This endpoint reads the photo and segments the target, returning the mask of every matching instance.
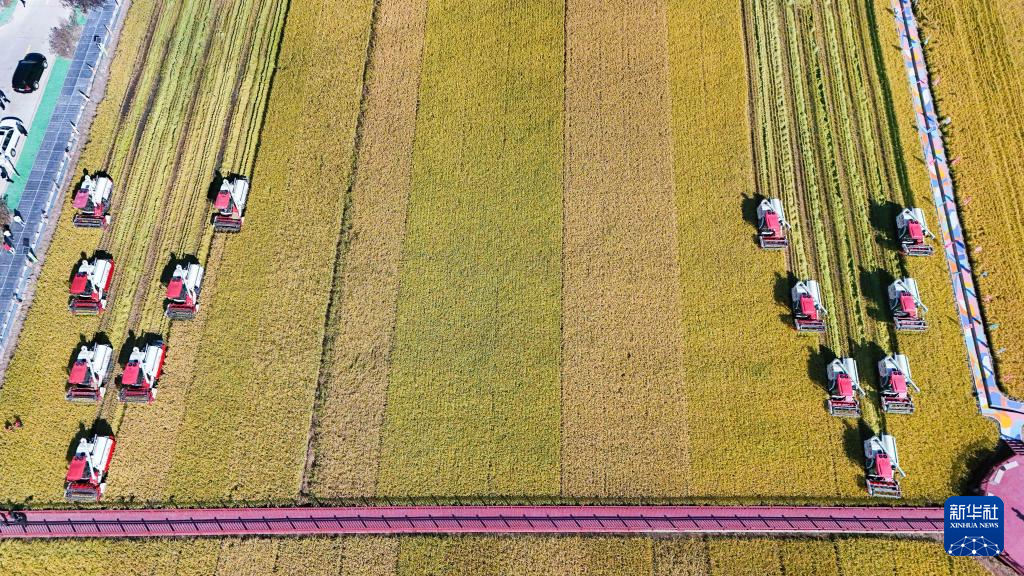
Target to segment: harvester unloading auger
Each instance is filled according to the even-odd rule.
[[[927,329],[927,323],[923,317],[928,308],[922,302],[916,281],[911,278],[902,278],[894,281],[888,288],[888,295],[890,310],[893,316],[896,329],[904,331],[923,331]]]
[[[214,207],[216,211],[211,220],[216,232],[240,232],[243,222],[249,188],[249,180],[241,175],[232,175],[223,178],[220,187],[214,200]]]
[[[109,470],[116,444],[114,436],[108,435],[95,434],[90,438],[82,438],[79,442],[74,456],[69,465],[65,480],[65,499],[70,502],[96,502],[100,500],[105,492],[107,475]]]
[[[169,319],[180,320],[193,319],[198,311],[199,307],[199,300],[204,272],[204,268],[196,263],[191,263],[184,266],[177,264],[167,287],[165,314]]]
[[[878,362],[878,369],[881,385],[880,397],[883,409],[886,413],[903,414],[914,414],[915,406],[909,391],[909,387],[920,393],[920,390],[912,380],[909,362],[906,356],[901,354],[890,354]]]
[[[763,199],[757,208],[759,239],[760,248],[771,250],[780,250],[790,246],[786,232],[791,227],[785,217],[782,203],[780,199],[775,198],[771,199]]]
[[[796,283],[791,291],[792,305],[795,326],[798,332],[808,332],[821,333],[825,332],[825,323],[824,318],[826,311],[822,303],[820,288],[817,282],[813,280],[804,280]]]
[[[161,375],[166,353],[166,344],[161,340],[156,340],[148,343],[143,348],[133,347],[127,364],[121,377],[121,385],[119,397],[122,402],[141,403],[151,403],[156,399],[158,381]]]
[[[95,342],[90,346],[82,345],[71,368],[67,383],[66,399],[73,402],[99,402],[104,397],[109,377],[113,372],[114,363],[113,348],[106,344]]]
[[[896,219],[898,234],[902,252],[909,256],[931,256],[934,252],[934,247],[927,242],[926,238],[935,238],[934,234],[928,229],[923,210],[915,207],[903,209]]]
[[[70,289],[69,310],[74,314],[86,315],[102,313],[106,308],[108,299],[108,292],[113,278],[114,262],[112,258],[101,256],[95,256],[91,261],[84,259],[80,263],[75,274],[71,280]]]
[[[848,357],[834,359],[826,368],[827,375],[830,391],[830,396],[827,403],[829,412],[831,416],[859,418],[862,414],[858,396],[865,396],[864,391],[859,383],[859,375],[855,360]]]
[[[73,197],[72,206],[78,211],[73,217],[72,221],[75,226],[82,227],[105,228],[110,222],[112,218],[109,214],[113,184],[109,177],[98,174],[86,175]]]
[[[895,437],[885,434],[881,434],[872,437],[864,442],[866,484],[870,496],[876,497],[895,498],[901,498],[901,489],[896,475],[897,471],[902,478],[907,475],[900,467]]]

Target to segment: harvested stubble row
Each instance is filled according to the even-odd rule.
[[[0,542],[0,562],[8,576],[32,576],[68,571],[83,576],[117,574],[160,574],[170,576],[188,576],[204,574],[275,574],[301,576],[343,575],[347,576],[494,575],[610,575],[691,576],[841,575],[856,576],[887,572],[933,576],[979,576],[988,573],[973,559],[948,557],[937,542],[926,540],[891,541],[871,538],[790,539],[718,537],[654,539],[646,537],[462,537],[371,537],[276,539],[267,538],[208,540],[34,542],[12,541]]]
[[[927,0],[916,3],[919,21],[929,41],[925,47],[939,113],[953,121],[944,131],[960,203],[960,212],[971,248],[976,277],[987,323],[999,326],[990,333],[991,348],[1002,351],[995,356],[1002,386],[1017,398],[1024,397],[1024,317],[1024,295],[1019,287],[1024,283],[1024,212],[1021,203],[1024,180],[1024,104],[1020,96],[1024,91],[1024,6],[1018,1],[989,2],[974,0]]]
[[[562,148],[563,3],[546,0],[525,5],[489,1],[432,1],[428,8],[406,235],[403,248],[394,347],[383,436],[378,492],[385,494],[557,494],[559,489],[559,381]]]

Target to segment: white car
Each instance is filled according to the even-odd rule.
[[[8,117],[0,120],[0,167],[6,174],[9,179],[15,172],[15,165],[19,151],[25,140],[28,133],[22,122],[18,118]]]

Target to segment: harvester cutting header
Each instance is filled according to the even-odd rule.
[[[931,256],[934,252],[934,248],[926,242],[926,238],[936,238],[927,227],[923,210],[919,208],[905,208],[897,217],[896,221],[901,251],[905,254],[911,256]]]
[[[83,258],[71,280],[70,291],[69,308],[73,314],[99,314],[106,309],[108,298],[108,292],[113,278],[114,262],[112,258],[97,255],[90,261]]]
[[[820,333],[825,332],[825,320],[826,310],[823,306],[819,284],[813,280],[804,280],[796,283],[791,291],[792,307],[796,331]]]
[[[204,272],[204,268],[195,262],[186,266],[176,265],[171,279],[167,286],[165,315],[172,319],[190,319],[194,318],[199,308],[199,300]]]
[[[158,381],[161,375],[165,357],[166,345],[161,339],[148,343],[141,351],[137,346],[133,348],[121,378],[120,400],[123,402],[150,403],[156,399]]]
[[[66,399],[75,402],[98,402],[104,397],[108,379],[113,370],[113,348],[107,344],[93,343],[92,346],[82,346],[70,370]]]
[[[213,216],[212,221],[215,232],[240,232],[243,222],[249,188],[249,180],[241,175],[231,175],[222,179],[220,187],[214,200],[214,207],[216,211]]]
[[[758,237],[761,249],[778,250],[788,247],[789,243],[786,232],[791,227],[785,217],[782,203],[780,199],[775,198],[771,199],[763,199],[760,203],[757,210],[759,232]]]
[[[73,225],[80,227],[104,228],[110,223],[111,218],[109,214],[113,184],[112,180],[107,176],[96,173],[91,176],[86,175],[73,197],[72,206],[78,211],[73,217]]]
[[[95,502],[100,500],[106,490],[106,479],[113,455],[116,442],[113,436],[107,435],[95,435],[90,439],[81,439],[76,449],[75,454],[69,465],[65,481],[65,499],[70,502]]]

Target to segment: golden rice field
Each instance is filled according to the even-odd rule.
[[[994,427],[976,415],[944,261],[899,259],[891,243],[891,204],[916,203],[932,214],[887,1],[711,3],[683,0],[509,4],[490,0],[333,0],[329,3],[184,0],[161,7],[137,1],[131,9],[81,167],[108,169],[116,183],[113,227],[104,232],[74,228],[64,210],[0,398],[0,415],[21,415],[25,429],[0,436],[1,499],[39,505],[59,503],[68,446],[99,415],[111,422],[119,439],[107,503],[197,503],[376,497],[499,498],[864,503],[861,435],[885,428],[899,438],[908,503],[934,503],[960,491],[995,444]],[[67,361],[76,344],[100,330],[118,347],[131,336],[159,331],[170,343],[158,401],[150,406],[120,406],[112,389],[102,406],[69,405],[61,396]],[[66,312],[67,277],[80,254],[100,247],[119,262],[111,307],[101,318],[74,318]],[[173,255],[196,254],[207,264],[202,311],[194,321],[169,323],[162,315],[160,272]],[[857,356],[868,392],[863,425],[830,417],[824,409],[823,365],[838,351]],[[915,416],[886,416],[879,410],[873,366],[880,354],[895,348],[910,355],[922,391]],[[253,186],[243,233],[213,237],[206,190],[217,169],[250,174]],[[908,272],[919,280],[932,311],[925,335],[894,335],[881,300],[886,278]],[[820,277],[832,315],[823,339],[795,336],[787,313],[789,275]],[[750,217],[756,194],[779,195],[789,206],[795,242],[787,254],[759,252]]]
[[[346,576],[545,575],[671,576],[872,575],[882,573],[912,574],[923,576],[968,576],[988,573],[974,560],[946,556],[939,545],[925,540],[892,541],[872,538],[786,539],[719,537],[666,539],[574,536],[570,537],[409,537],[401,539],[381,537],[189,540],[52,542],[5,542],[0,545],[0,562],[9,576],[28,576],[72,572],[85,576],[145,574],[184,576],[207,574],[321,576],[342,574]]]

